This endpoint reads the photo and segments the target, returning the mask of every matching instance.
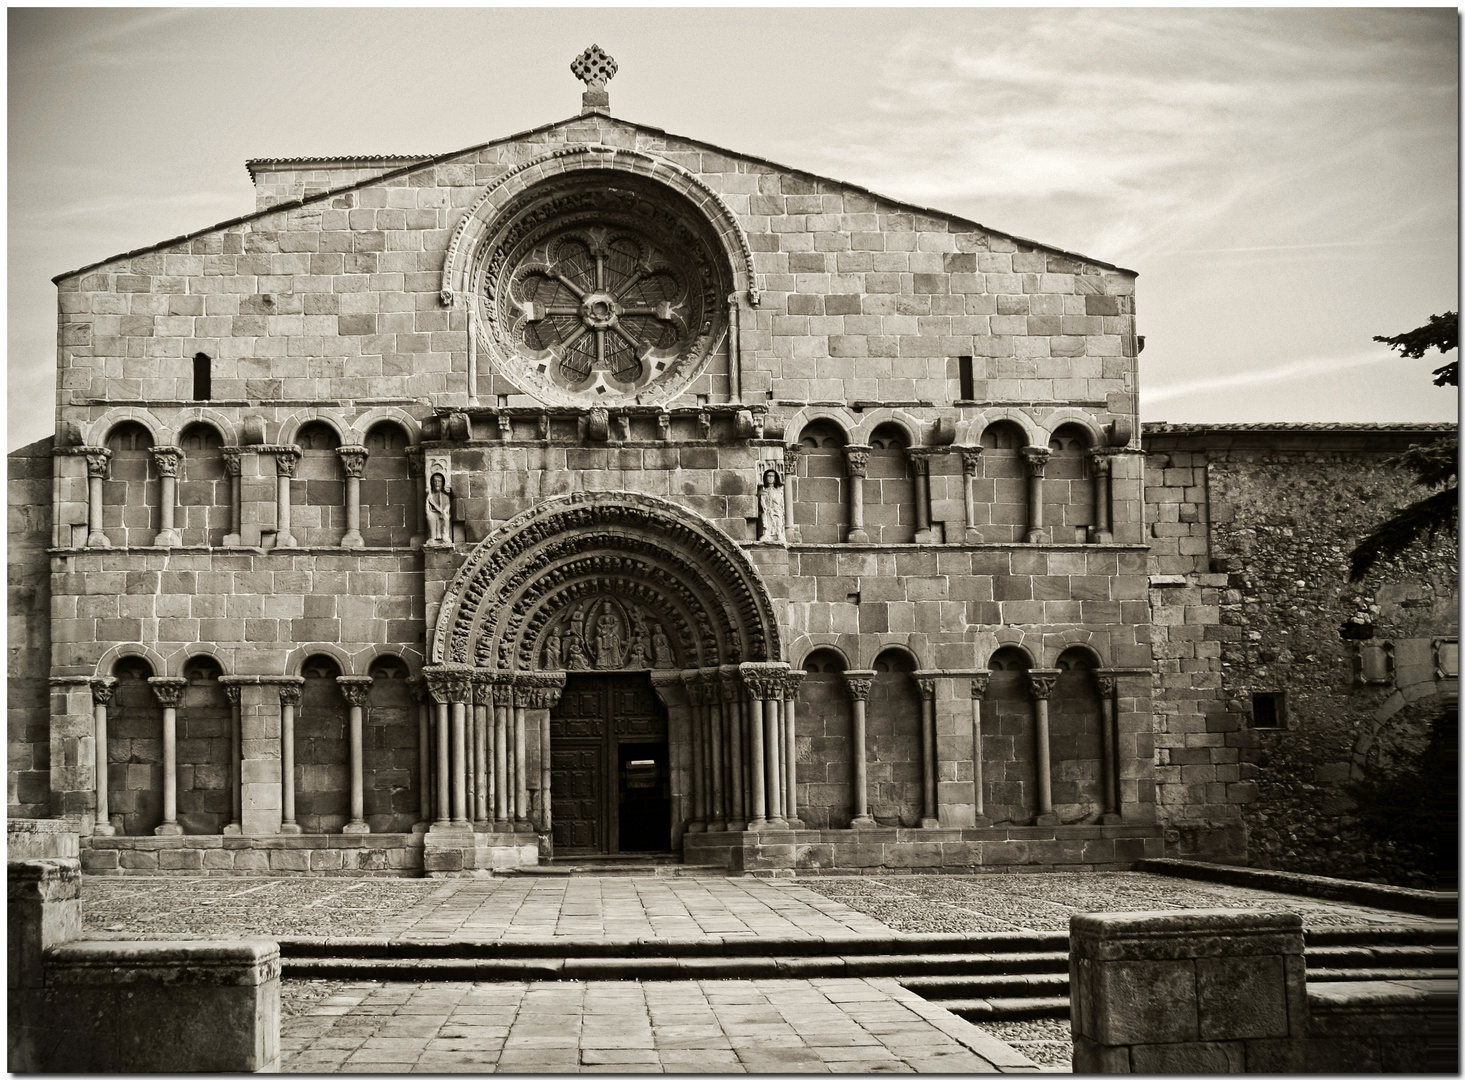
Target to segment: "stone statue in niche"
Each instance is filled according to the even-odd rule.
[[[758,497],[760,516],[760,541],[785,542],[785,511],[781,477],[775,469],[770,468],[764,471],[762,483],[758,490]]]
[[[429,535],[428,543],[451,544],[451,494],[445,473],[436,469],[429,475],[429,489],[426,499],[426,515]]]
[[[622,666],[621,647],[621,627],[619,618],[607,606],[596,621],[595,651],[596,667],[602,669],[614,669]]]
[[[654,627],[652,633],[652,647],[654,658],[654,666],[659,669],[671,668],[675,666],[675,659],[667,636],[662,626],[658,623]]]

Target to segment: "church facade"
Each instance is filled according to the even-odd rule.
[[[47,645],[12,666],[11,814],[64,818],[81,832],[84,864],[94,872],[476,872],[568,858],[663,852],[730,870],[1127,866],[1166,847],[1157,769],[1152,554],[1136,390],[1135,274],[1119,267],[610,116],[605,84],[614,62],[590,49],[576,64],[588,87],[581,116],[438,158],[251,161],[258,208],[242,218],[61,275],[57,433],[34,467],[49,471],[42,530],[16,526],[12,456],[12,632]],[[1239,766],[1185,799],[1231,808],[1255,796]],[[1200,589],[1206,539],[1175,541]],[[32,566],[30,606],[16,603],[16,566]]]

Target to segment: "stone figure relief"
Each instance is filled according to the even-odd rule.
[[[563,665],[561,633],[558,627],[553,627],[546,636],[543,654],[542,667],[547,670],[557,670]]]
[[[653,613],[639,604],[626,598],[601,595],[581,601],[555,615],[540,633],[537,646],[526,655],[537,656],[541,670],[643,670],[676,668],[678,662],[667,630]]]
[[[767,468],[763,474],[762,483],[758,490],[758,497],[760,516],[760,541],[785,542],[785,515],[784,494],[782,488],[782,479],[775,468]]]
[[[659,623],[654,626],[652,634],[652,647],[655,667],[659,669],[671,668],[675,666],[675,659],[672,653],[671,646],[663,627]]]
[[[595,643],[596,667],[602,669],[621,667],[621,624],[616,614],[607,605],[596,621],[596,634]]]
[[[449,478],[450,466],[446,459],[429,459],[427,466],[428,476],[428,492],[426,498],[426,516],[428,528],[428,543],[450,545],[452,541],[451,520],[452,496]]]

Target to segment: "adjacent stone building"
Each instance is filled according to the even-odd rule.
[[[581,116],[441,157],[251,161],[259,202],[253,214],[61,275],[56,436],[11,455],[9,814],[74,822],[92,872],[276,871],[446,873],[655,850],[730,869],[1120,867],[1169,847],[1243,857],[1259,791],[1248,666],[1256,550],[1234,540],[1260,483],[1247,458],[1178,428],[1140,438],[1133,272],[609,115],[605,85],[615,63],[593,48],[575,63],[588,88]],[[1394,648],[1397,693],[1416,701],[1420,633],[1447,670],[1455,633],[1438,572],[1434,605]],[[1361,434],[1317,469],[1374,446]]]

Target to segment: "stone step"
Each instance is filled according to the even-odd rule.
[[[1415,968],[1431,968],[1452,967],[1457,965],[1458,949],[1432,945],[1391,945],[1365,946],[1346,945],[1342,946],[1308,946],[1305,953],[1310,968],[1314,965],[1335,969],[1384,968],[1406,967]]]
[[[1453,967],[1388,968],[1384,967],[1362,968],[1314,968],[1309,966],[1306,973],[1307,983],[1408,980],[1458,980],[1458,969]]]
[[[1010,1021],[1037,1019],[1067,1019],[1069,1015],[1069,996],[1062,996],[978,998],[942,1000],[936,1003],[946,1010],[971,1022]]]
[[[1399,946],[1415,945],[1444,947],[1456,950],[1458,946],[1458,922],[1451,921],[1429,926],[1401,927],[1378,927],[1356,926],[1310,928],[1304,931],[1304,941],[1308,949],[1344,946],[1361,946],[1374,947],[1394,945]]]
[[[902,984],[928,1000],[942,1002],[959,999],[1011,997],[1050,997],[1068,994],[1068,972],[1065,958],[1063,969],[1058,971],[987,975],[975,977],[949,976],[918,976],[899,979]]]

